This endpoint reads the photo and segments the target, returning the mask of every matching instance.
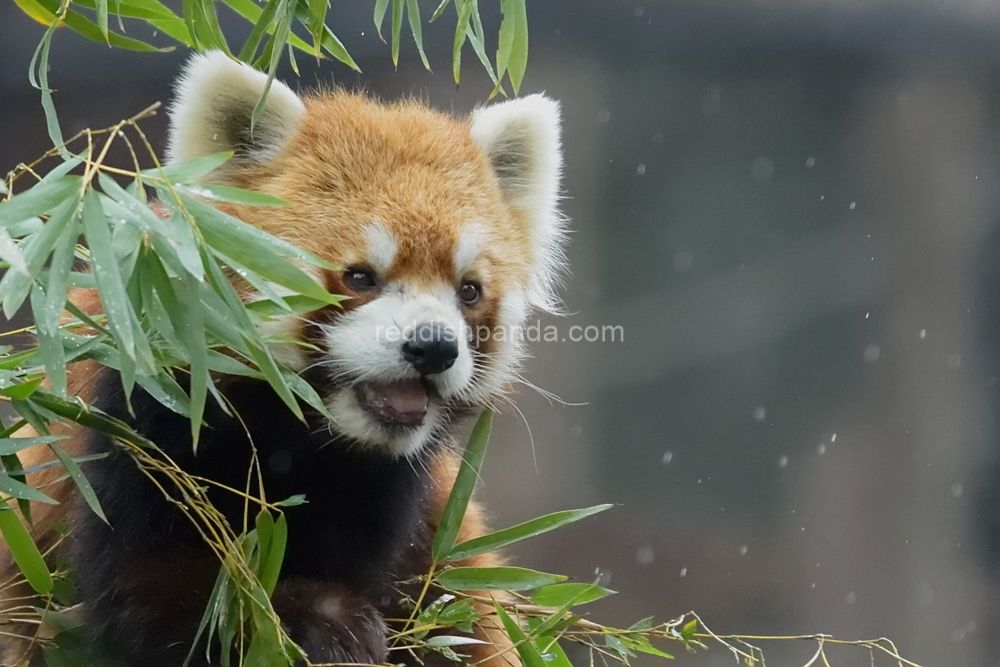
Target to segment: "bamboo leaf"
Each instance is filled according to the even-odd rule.
[[[453,549],[469,502],[476,484],[488,444],[492,421],[493,412],[488,408],[483,411],[473,429],[463,456],[463,461],[440,519],[432,544],[432,560],[437,563]]]
[[[275,27],[273,35],[268,45],[271,54],[268,60],[267,80],[260,98],[255,105],[251,115],[251,132],[252,132],[265,108],[268,94],[275,77],[280,59],[281,50],[288,41],[290,33],[292,20],[295,14],[297,4],[296,0],[280,0],[281,2],[277,11],[277,17],[278,21]]]
[[[44,324],[41,315],[46,307],[46,298],[40,286],[36,284],[31,288],[31,301],[32,311],[39,314],[36,318],[36,330],[39,355],[45,367],[46,373],[53,391],[62,396],[66,396],[67,386],[67,374],[65,357],[61,334],[57,324],[51,327]]]
[[[518,93],[526,70],[528,54],[528,30],[525,0],[503,0],[502,10],[504,15],[503,24],[510,19],[513,24],[513,34],[506,66],[514,92]]]
[[[440,4],[437,7],[432,14],[430,21],[434,21],[439,18],[448,5],[450,4],[451,0],[441,0]]]
[[[29,380],[24,381],[14,384],[9,385],[0,389],[0,394],[15,400],[24,400],[33,394],[41,385],[44,381],[44,376]]]
[[[547,664],[533,643],[530,642],[523,630],[519,626],[498,603],[495,603],[495,608],[505,630],[510,638],[515,644],[517,651],[523,662],[525,667],[547,667]]]
[[[381,32],[381,28],[388,5],[389,0],[376,0],[374,11],[374,23],[377,29],[378,36],[384,43],[384,39]]]
[[[403,12],[405,7],[404,0],[392,0],[391,50],[392,56],[392,60],[395,66],[398,66],[398,60],[401,37]]]
[[[257,13],[254,25],[254,26],[237,57],[242,61],[249,62],[253,60],[259,48],[260,42],[264,35],[272,30],[273,20],[280,4],[281,0],[269,0],[262,12],[256,5],[250,4]],[[233,7],[232,1],[226,3]],[[245,13],[244,17],[249,18]]]
[[[422,28],[418,2],[417,0],[406,0],[407,4],[407,12],[410,28],[418,49],[420,57],[425,69],[430,70],[430,66],[424,50],[422,32]]]
[[[75,196],[68,196],[52,213],[48,221],[39,232],[22,241],[20,248],[30,271],[28,275],[14,271],[7,272],[0,281],[0,298],[5,316],[9,319],[17,312],[31,289],[32,277],[41,270],[65,228],[76,213],[77,203]]]
[[[40,594],[45,595],[51,593],[53,586],[53,581],[50,573],[38,549],[21,520],[14,511],[7,509],[0,509],[0,530],[7,544],[13,559],[33,589]]]
[[[94,491],[91,485],[75,460],[71,457],[58,445],[54,443],[49,443],[49,448],[57,457],[71,477],[83,497],[92,511],[106,523],[108,522],[106,516]]]
[[[147,179],[159,181],[165,180],[174,183],[190,183],[198,180],[206,176],[224,164],[233,157],[233,152],[222,152],[160,167],[141,171],[140,175]]]
[[[578,583],[560,583],[540,588],[531,597],[532,602],[542,607],[560,607],[570,602],[575,605],[579,605],[596,601],[616,592],[594,584]]]
[[[108,0],[96,0],[96,4],[97,22],[98,26],[107,41],[109,36],[108,21]]]
[[[329,5],[329,0],[308,0],[308,10],[310,30],[314,43],[315,56],[319,57],[321,51],[326,15]]]
[[[522,523],[512,527],[469,540],[457,546],[447,555],[446,560],[453,561],[461,560],[497,549],[550,531],[611,508],[610,503],[583,509],[557,512]]]
[[[4,438],[0,439],[0,456],[14,455],[18,452],[37,445],[53,443],[67,438],[69,436],[57,435],[49,435],[47,436]]]
[[[495,590],[518,591],[540,588],[566,580],[566,576],[546,573],[519,567],[504,566],[500,567],[457,567],[444,570],[435,577],[436,584],[452,590]]]
[[[186,206],[197,218],[206,243],[222,256],[240,259],[235,264],[242,265],[263,277],[294,292],[333,304],[339,300],[329,293],[310,276],[286,259],[290,257],[312,263],[320,263],[328,268],[334,265],[297,249],[286,242],[198,201],[182,195]]]
[[[95,190],[88,190],[84,196],[83,223],[91,254],[91,266],[96,278],[105,315],[109,324],[109,329],[122,352],[132,361],[136,361],[136,343],[130,315],[132,308],[113,252],[111,234],[100,197]]]
[[[280,207],[292,205],[288,201],[274,196],[234,187],[215,185],[190,185],[178,184],[174,187],[179,191],[206,199],[216,201],[254,206]]]
[[[40,183],[0,204],[0,223],[8,228],[15,223],[51,213],[57,208],[64,205],[69,197],[79,191],[80,185],[80,178],[76,176],[66,176],[54,180]]]
[[[473,5],[471,0],[456,0],[456,6],[458,14],[453,45],[453,76],[457,86],[460,81],[461,57],[461,50],[465,42],[468,33],[469,23],[473,10]]]
[[[268,299],[250,302],[245,307],[250,311],[265,318],[269,318],[291,313],[305,313],[315,311],[329,305],[329,301],[301,295],[282,296],[283,306]]]
[[[108,30],[106,37],[101,27],[70,8],[62,22],[83,36],[96,42],[107,44],[113,47],[142,52],[166,52],[174,50],[173,46],[160,48],[132,38],[126,37],[113,31]],[[29,15],[47,17],[44,23],[51,23],[59,10],[59,0],[14,0]],[[61,144],[61,140],[55,143]]]
[[[257,521],[258,534],[260,534],[262,521],[266,524],[270,522],[269,538],[266,550],[262,550],[261,560],[258,578],[262,586],[269,596],[272,594],[277,583],[287,543],[287,522],[283,513],[279,514],[278,519],[274,522],[268,510],[264,509],[258,514]]]
[[[33,487],[14,479],[7,473],[0,472],[0,492],[14,498],[42,502],[48,504],[59,504],[55,500]]]

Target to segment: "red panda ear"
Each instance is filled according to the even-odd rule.
[[[471,135],[486,154],[498,178],[505,200],[526,230],[532,245],[534,269],[528,296],[532,305],[550,311],[558,310],[559,302],[554,291],[565,262],[563,247],[565,239],[565,220],[558,210],[559,187],[563,163],[560,136],[560,110],[557,102],[543,95],[535,94],[478,109],[472,114]]]
[[[170,125],[167,156],[168,162],[181,161],[225,151],[234,151],[236,160],[258,162],[272,158],[280,151],[304,114],[305,108],[300,98],[282,82],[272,81],[264,110],[251,132],[251,113],[267,86],[267,75],[247,65],[233,60],[220,51],[211,51],[190,58],[176,85],[176,97],[170,108]]]

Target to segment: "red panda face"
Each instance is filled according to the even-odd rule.
[[[340,91],[301,98],[277,81],[272,85],[264,112],[251,133],[249,117],[267,82],[264,75],[217,52],[194,57],[179,82],[178,98],[171,110],[170,161],[179,161],[232,149],[236,155],[213,179],[279,196],[293,205],[274,209],[221,206],[231,213],[340,266],[340,271],[303,267],[330,291],[350,298],[339,307],[329,307],[302,317],[282,316],[261,326],[264,332],[300,342],[274,345],[275,358],[307,375],[333,415],[332,430],[354,442],[399,456],[412,454],[447,428],[456,413],[495,402],[515,378],[524,353],[523,326],[531,308],[556,309],[553,289],[562,265],[563,221],[556,208],[561,165],[558,104],[542,96],[529,96],[477,110],[469,119],[437,113],[414,101],[386,105]],[[247,299],[260,298],[247,288]]]

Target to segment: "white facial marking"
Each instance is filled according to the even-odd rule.
[[[464,398],[473,382],[474,363],[469,343],[463,335],[465,324],[452,287],[445,284],[436,289],[416,291],[399,284],[386,286],[381,296],[346,313],[334,324],[324,327],[325,347],[329,355],[326,365],[332,376],[346,385],[333,391],[325,400],[337,430],[365,446],[380,446],[395,456],[407,456],[419,450],[442,424],[445,416],[442,403]],[[419,427],[404,430],[384,428],[360,403],[353,385],[360,383],[387,383],[420,377],[416,369],[403,357],[402,348],[408,332],[422,323],[438,322],[457,332],[459,353],[453,365],[443,372],[425,376],[424,381],[432,385],[437,395],[430,401],[424,421]]]
[[[456,278],[461,279],[472,269],[487,239],[484,227],[480,223],[473,222],[467,224],[462,230],[453,258],[454,266],[457,274]]]
[[[372,222],[365,227],[364,232],[367,244],[367,254],[370,265],[379,273],[386,273],[394,262],[398,247],[396,240],[392,233],[381,222]]]

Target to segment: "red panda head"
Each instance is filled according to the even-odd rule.
[[[308,269],[331,292],[351,297],[342,304],[298,317],[277,318],[263,327],[309,345],[276,345],[275,356],[298,371],[306,371],[334,417],[330,428],[352,441],[397,455],[411,455],[444,430],[456,412],[492,403],[515,378],[523,353],[523,325],[532,308],[553,311],[559,304],[554,292],[563,263],[564,221],[557,209],[561,159],[558,103],[538,94],[484,107],[464,119],[442,114],[412,100],[388,105],[357,95],[334,91],[301,97],[279,81],[272,83],[263,113],[251,131],[251,114],[266,85],[265,75],[216,52],[193,57],[179,81],[171,118],[168,160],[180,161],[224,151],[236,154],[213,178],[287,199],[292,206],[266,209],[226,205],[220,207],[341,267],[340,271]]]

